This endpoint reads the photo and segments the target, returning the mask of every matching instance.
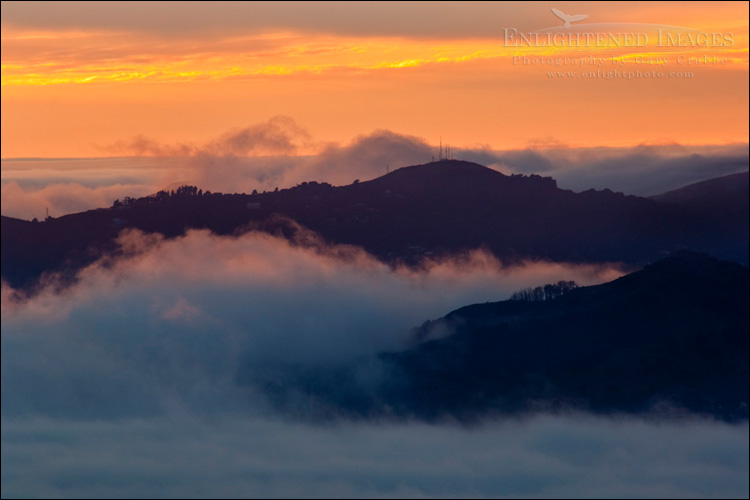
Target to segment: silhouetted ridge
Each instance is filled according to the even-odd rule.
[[[657,413],[663,415],[704,414],[728,420],[748,419],[749,270],[742,266],[688,251],[680,252],[612,282],[570,290],[555,299],[540,301],[507,301],[467,306],[416,329],[418,338],[428,338],[436,332],[453,332],[445,337],[424,341],[405,351],[380,354],[377,372],[381,377],[375,387],[334,382],[359,377],[367,361],[357,361],[356,367],[300,371],[295,377],[265,387],[272,399],[282,405],[291,398],[305,397],[324,413],[357,417],[396,416],[431,420],[447,417],[468,421],[496,413],[518,413],[575,409],[599,413]]]
[[[639,285],[646,286],[654,285],[658,281],[667,286],[674,286],[677,280],[692,279],[706,287],[719,287],[734,276],[742,274],[737,265],[732,263],[720,260],[707,254],[686,250],[681,250],[652,264],[645,266],[643,270],[621,278],[622,281],[643,280]]]
[[[424,164],[405,167],[397,169],[385,175],[368,182],[375,185],[380,184],[388,184],[404,186],[410,183],[416,183],[420,184],[431,181],[450,182],[461,178],[494,182],[501,182],[508,177],[499,172],[484,166],[471,162],[456,160],[442,160]]]
[[[524,186],[545,187],[549,189],[557,187],[556,181],[549,177],[514,175],[508,176],[497,171],[476,163],[458,160],[441,160],[425,164],[400,168],[386,175],[359,185],[380,188],[391,188],[400,189],[410,192],[430,191],[439,190],[441,194],[450,194],[462,189],[499,189],[513,187],[518,189]]]
[[[746,207],[748,203],[750,188],[750,172],[743,172],[702,181],[652,197],[656,200],[667,203],[696,206],[715,205],[733,206],[742,204]]]
[[[2,276],[14,287],[32,288],[43,272],[59,272],[73,277],[80,268],[103,256],[117,251],[115,240],[121,230],[132,228],[176,238],[192,228],[207,229],[218,235],[233,235],[249,230],[270,232],[295,240],[292,221],[319,234],[326,242],[359,246],[384,262],[418,267],[427,259],[437,259],[482,248],[510,266],[530,259],[573,262],[621,262],[640,266],[681,248],[694,249],[746,264],[748,259],[748,211],[704,210],[615,193],[609,190],[576,192],[559,189],[552,178],[529,175],[506,175],[478,164],[456,160],[446,160],[402,168],[374,180],[337,187],[313,181],[273,192],[233,194],[212,193],[190,185],[138,199],[124,198],[110,208],[63,216],[31,225],[2,220]]]

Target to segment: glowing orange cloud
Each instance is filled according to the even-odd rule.
[[[433,140],[444,135],[457,145],[485,144],[502,149],[553,139],[576,145],[624,145],[645,142],[720,143],[748,141],[748,33],[746,4],[693,4],[670,19],[672,8],[662,4],[626,4],[613,14],[610,3],[593,3],[586,6],[591,21],[679,23],[693,30],[732,32],[734,44],[720,47],[660,47],[651,42],[643,46],[550,47],[504,45],[502,27],[514,19],[477,20],[477,35],[445,28],[446,36],[371,33],[357,36],[340,26],[318,31],[280,27],[251,30],[244,34],[235,26],[224,33],[161,35],[153,29],[138,31],[129,26],[117,27],[71,27],[2,25],[2,156],[99,156],[104,146],[142,133],[166,142],[201,142],[221,131],[281,115],[290,115],[313,132],[317,140],[346,141],[355,134],[385,128]],[[523,3],[517,7],[520,29],[540,29],[560,22],[544,7]],[[661,77],[646,80],[635,73],[664,72]],[[722,64],[701,64],[704,56],[719,58]],[[598,66],[583,62],[592,59],[604,61]]]
[[[247,37],[235,37],[217,40],[205,46],[196,47],[189,44],[160,45],[154,41],[132,43],[133,34],[61,33],[57,39],[53,33],[19,33],[14,30],[3,31],[2,85],[47,85],[72,83],[121,82],[136,80],[161,81],[218,80],[224,79],[325,72],[339,70],[371,70],[414,67],[429,64],[461,63],[477,59],[510,58],[520,54],[553,55],[559,56],[573,53],[617,55],[624,62],[646,53],[655,57],[677,51],[675,47],[656,48],[656,40],[652,39],[647,46],[628,49],[607,45],[584,49],[572,47],[504,46],[502,40],[473,39],[461,40],[418,40],[386,38],[349,38],[325,36],[312,37],[297,33],[278,33]],[[711,54],[721,57],[730,54],[729,64],[747,64],[747,37],[746,31],[738,34],[733,46],[712,48]],[[43,49],[46,44],[55,45],[32,57],[28,51],[29,45]]]

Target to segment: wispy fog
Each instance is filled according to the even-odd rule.
[[[181,413],[169,417],[88,421],[37,419],[26,420],[2,418],[2,497],[334,497],[615,497],[746,498],[748,494],[748,426],[701,421],[663,423],[624,419],[598,419],[583,415],[559,417],[542,416],[530,420],[497,422],[471,429],[414,423],[401,425],[339,424],[322,427],[263,418],[226,417],[202,420]]]
[[[651,196],[707,179],[735,173],[748,171],[749,159],[747,144],[716,146],[686,146],[673,144],[669,145],[646,145],[629,148],[550,148],[491,153],[485,157],[482,152],[476,152],[478,160],[484,158],[485,164],[495,166],[502,171],[527,174],[534,173],[557,178],[559,187],[576,191],[606,188],[632,195]]]
[[[401,167],[426,163],[439,155],[437,141],[381,130],[355,137],[349,143],[332,144],[316,141],[307,130],[288,117],[280,116],[248,127],[231,130],[199,144],[165,144],[143,136],[126,139],[105,148],[105,154],[129,155],[116,158],[40,160],[2,160],[2,214],[27,219],[43,216],[46,208],[55,216],[88,209],[109,206],[117,198],[142,196],[182,184],[190,184],[218,192],[249,192],[291,187],[307,180],[343,185],[359,180],[369,180]],[[538,174],[557,178],[559,187],[576,191],[607,188],[628,194],[651,196],[698,181],[748,170],[748,144],[711,146],[647,145],[630,148],[572,148],[559,144],[535,144],[524,150],[496,151],[480,147],[456,149],[453,154],[460,159],[477,162],[506,173]]]
[[[129,257],[116,262],[105,261],[82,271],[79,284],[59,295],[51,288],[27,302],[15,303],[11,289],[3,287],[2,327],[2,406],[4,414],[33,414],[99,417],[119,414],[140,415],[158,413],[171,404],[185,404],[210,413],[214,407],[242,407],[253,398],[235,385],[239,361],[270,370],[296,363],[315,364],[350,360],[354,357],[408,346],[412,339],[411,328],[466,304],[505,299],[518,288],[571,278],[583,284],[605,281],[621,274],[615,267],[538,263],[504,270],[493,257],[477,252],[452,261],[434,262],[428,271],[392,270],[354,247],[327,247],[308,234],[305,248],[291,246],[287,241],[254,232],[239,238],[219,237],[195,230],[183,238],[167,241],[133,231],[122,236],[121,243]]]
[[[82,272],[80,283],[61,294],[49,290],[25,302],[15,301],[12,289],[2,287],[2,496],[224,496],[228,497],[345,496],[746,496],[748,489],[748,426],[704,421],[658,421],[567,415],[487,421],[471,429],[448,423],[316,421],[274,410],[251,385],[237,383],[237,366],[248,363],[265,373],[306,364],[325,365],[411,344],[411,328],[466,304],[503,299],[518,288],[570,278],[584,285],[609,280],[621,274],[617,268],[538,263],[505,270],[490,256],[477,252],[452,261],[434,263],[427,271],[392,270],[352,247],[327,247],[308,234],[304,248],[264,234],[250,233],[238,238],[218,237],[194,230],[184,237],[168,241],[134,232],[121,236],[126,258],[96,264]]]

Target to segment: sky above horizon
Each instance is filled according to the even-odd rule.
[[[191,184],[216,193],[268,191],[311,180],[339,185],[366,180],[438,157],[438,144],[453,144],[458,157],[509,174],[553,176],[562,190],[605,189],[647,197],[709,178],[748,171],[748,2],[44,2],[2,2],[0,206],[6,230],[23,225],[4,218],[41,219],[113,205],[113,201]],[[3,279],[1,284],[0,496],[4,497],[465,497],[749,497],[748,421],[729,423],[687,413],[655,397],[654,412],[640,416],[590,414],[563,410],[514,418],[492,415],[470,427],[451,421],[314,420],[318,402],[302,395],[281,412],[262,389],[240,381],[242,373],[264,373],[258,383],[310,369],[334,370],[363,360],[356,384],[376,383],[380,374],[366,359],[414,346],[414,327],[467,305],[508,299],[517,290],[565,280],[589,286],[614,280],[630,270],[626,265],[530,261],[507,267],[483,247],[413,268],[386,265],[362,249],[328,242],[302,227],[295,241],[255,231],[223,237],[197,228],[175,238],[122,230],[109,253],[78,272],[67,289],[57,272],[44,273],[26,301]],[[15,252],[46,267],[44,255],[31,243]],[[551,9],[586,17],[567,26]]]
[[[557,147],[632,146],[645,144],[722,145],[748,142],[748,2],[689,2],[676,7],[665,2],[623,2],[614,7],[607,2],[507,3],[472,2],[330,3],[12,2],[2,2],[2,157],[98,157],[132,155],[177,155],[196,144],[219,143],[228,134],[282,115],[290,119],[284,131],[296,137],[290,144],[267,141],[241,153],[248,156],[318,154],[332,144],[345,144],[363,134],[384,130],[419,138],[434,146],[442,139],[461,148],[496,150]],[[645,45],[509,45],[505,30],[520,33],[632,32],[649,34]],[[721,43],[657,45],[654,33],[659,26],[676,26],[671,32],[719,34]],[[553,7],[569,14],[585,14],[589,17],[567,29],[551,11]]]

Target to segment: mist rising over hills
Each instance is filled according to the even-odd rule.
[[[506,175],[474,163],[446,160],[396,170],[375,180],[336,187],[325,183],[305,182],[291,189],[253,194],[219,194],[188,187],[139,199],[124,198],[108,209],[93,210],[36,223],[2,217],[2,277],[15,288],[32,287],[43,273],[57,272],[72,278],[78,269],[105,255],[118,255],[115,239],[122,229],[133,228],[170,237],[180,235],[190,228],[206,228],[219,235],[236,234],[250,230],[281,234],[295,242],[298,224],[315,231],[327,242],[360,246],[384,262],[417,265],[422,261],[484,248],[507,264],[538,259],[573,262],[621,262],[638,266],[684,247],[706,252],[740,262],[748,261],[748,227],[741,217],[728,219],[722,211],[708,211],[697,216],[694,207],[611,192],[590,190],[580,193],[559,189],[554,179],[532,175]],[[737,205],[747,207],[747,196],[737,198]]]
[[[248,491],[244,478],[292,462],[289,474],[257,475],[252,491],[278,492],[277,485],[302,484],[294,493],[315,491],[302,476],[317,484],[323,455],[326,467],[361,483],[363,464],[375,471],[391,463],[393,481],[362,496],[390,496],[403,481],[426,485],[419,494],[441,495],[453,461],[484,464],[491,485],[475,491],[476,466],[461,478],[459,492],[561,494],[557,472],[544,477],[550,463],[575,464],[585,488],[564,490],[590,492],[590,475],[626,477],[625,486],[610,491],[640,494],[646,468],[656,491],[663,491],[663,464],[681,463],[688,480],[674,479],[678,492],[710,494],[747,490],[747,269],[705,256],[683,253],[604,286],[576,288],[553,300],[499,302],[465,307],[439,317],[461,305],[501,299],[520,287],[565,280],[596,284],[622,274],[624,266],[554,264],[553,258],[620,259],[632,267],[669,249],[692,245],[728,250],[746,247],[747,225],[731,222],[717,240],[718,212],[604,191],[576,193],[559,189],[552,179],[535,176],[507,176],[471,163],[439,162],[400,170],[373,181],[338,187],[312,182],[271,193],[223,195],[185,187],[139,199],[122,199],[113,207],[37,222],[2,218],[2,278],[30,293],[17,302],[17,290],[3,284],[3,489],[11,495],[25,493],[32,481],[71,493],[68,470],[92,468],[112,476],[112,487],[74,491],[123,493],[122,484],[153,484],[153,491],[209,491],[220,483],[232,491]],[[497,463],[517,464],[518,476],[497,478]],[[703,489],[694,489],[696,471],[711,479]],[[422,450],[394,462],[392,450]],[[495,482],[520,484],[519,489],[498,489]],[[384,451],[370,462],[365,459],[373,448]],[[634,465],[623,473],[623,452]],[[297,462],[302,442],[309,454]],[[179,471],[196,481],[185,484]],[[456,421],[470,425],[432,425]]]
[[[419,328],[417,338],[427,339],[404,351],[382,353],[375,359],[361,359],[349,365],[292,371],[284,378],[255,372],[249,367],[240,372],[240,382],[261,386],[280,410],[300,413],[300,407],[319,417],[338,415],[353,418],[416,418],[430,420],[453,418],[471,422],[491,415],[579,410],[605,414],[622,413],[674,415],[703,414],[729,420],[748,418],[748,367],[749,269],[685,250],[607,284],[574,289],[549,300],[515,300],[466,306]],[[436,333],[443,337],[430,340]]]

